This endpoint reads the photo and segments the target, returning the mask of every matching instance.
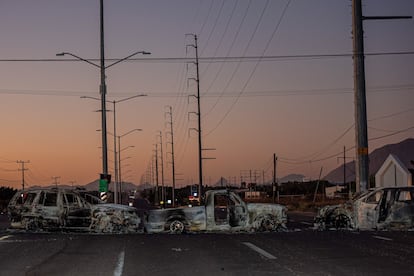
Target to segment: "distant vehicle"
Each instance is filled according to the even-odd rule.
[[[275,231],[285,229],[287,220],[286,207],[278,204],[261,204],[245,203],[237,194],[232,191],[226,190],[212,190],[206,192],[206,204],[202,206],[173,208],[169,209],[159,209],[149,210],[147,218],[144,222],[145,230],[149,233],[169,232],[170,233],[182,233],[188,231],[228,231],[232,232],[241,231]]]
[[[414,227],[414,187],[383,187],[381,188],[371,189],[355,197],[351,200],[344,204],[323,207],[318,212],[315,218],[315,227],[320,230],[331,229],[358,229],[362,230],[383,229],[406,229]]]
[[[71,190],[55,188],[40,188],[18,191],[13,197],[8,206],[8,214],[11,224],[11,228],[20,229],[31,231],[54,230],[64,230],[87,231],[101,233],[135,233],[143,230],[140,219],[135,208],[127,206],[115,204],[105,204],[98,198],[84,192],[81,193],[75,190]]]

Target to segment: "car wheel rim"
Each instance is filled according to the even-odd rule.
[[[170,233],[177,234],[183,233],[184,229],[184,225],[183,222],[176,220],[174,221],[172,221],[170,225]]]

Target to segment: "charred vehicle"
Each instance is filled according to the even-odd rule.
[[[227,231],[231,232],[240,231],[275,231],[285,229],[287,220],[286,207],[276,204],[260,204],[246,203],[234,192],[227,190],[213,190],[205,192],[205,206],[185,207],[166,209],[160,209],[150,210],[144,223],[145,229],[148,233],[168,232],[171,233],[182,233],[188,231]]]
[[[326,206],[320,209],[315,219],[315,227],[322,230],[327,229],[357,229],[361,230],[388,229],[408,229],[414,227],[414,187],[384,187],[369,190],[356,196],[351,200],[344,204],[331,206]]]
[[[69,190],[56,188],[48,189],[35,189],[19,191],[12,198],[8,206],[8,213],[11,224],[11,228],[32,231],[68,230],[81,231],[86,231],[100,233],[132,233],[142,231],[141,220],[138,216],[135,208],[127,206],[115,204],[106,204],[91,195],[86,196],[74,190]]]

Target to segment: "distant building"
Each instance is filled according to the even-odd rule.
[[[328,198],[334,198],[337,194],[337,193],[341,191],[342,187],[343,186],[336,185],[334,186],[326,187],[325,190],[325,196]]]
[[[396,155],[390,154],[384,162],[378,171],[375,176],[375,182],[376,187],[385,187],[406,186],[413,186],[413,174],[414,170],[407,167]]]
[[[266,197],[266,193],[265,192],[253,191],[246,191],[245,194],[245,199],[259,199],[264,198]]]

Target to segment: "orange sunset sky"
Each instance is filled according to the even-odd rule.
[[[198,182],[197,134],[189,129],[197,127],[195,98],[196,88],[195,81],[194,50],[186,45],[195,43],[187,33],[197,34],[199,39],[201,108],[203,147],[216,149],[205,152],[205,157],[216,158],[203,162],[205,184],[214,184],[220,177],[240,179],[241,171],[252,170],[264,172],[266,182],[272,178],[272,153],[278,155],[277,176],[282,177],[292,173],[302,174],[309,178],[316,179],[322,166],[324,175],[337,166],[344,147],[350,149],[355,145],[354,120],[351,1],[345,0],[253,0],[227,0],[119,0],[105,2],[105,53],[107,59],[120,59],[142,49],[153,54],[117,64],[106,71],[107,97],[111,102],[138,94],[148,95],[117,104],[117,131],[120,136],[137,127],[144,130],[122,137],[122,148],[135,146],[122,151],[123,180],[139,184],[151,164],[159,130],[163,135],[164,163],[166,184],[171,183],[171,147],[165,115],[167,105],[172,106],[178,187]],[[54,176],[59,176],[59,183],[83,185],[95,180],[102,171],[101,148],[101,132],[100,103],[80,96],[99,97],[99,69],[84,62],[56,56],[59,52],[70,52],[91,61],[99,60],[99,0],[84,0],[3,0],[0,5],[0,112],[1,116],[0,155],[0,185],[21,188],[21,174],[17,160],[30,161],[26,166],[26,185],[51,185]],[[389,143],[395,143],[414,136],[414,114],[414,20],[404,20],[364,22],[365,35],[368,130],[370,151]],[[414,2],[410,0],[364,0],[364,15],[414,15]],[[109,171],[113,171],[113,138],[108,135]],[[113,114],[108,111],[108,131],[113,132]],[[356,155],[353,150],[348,150],[349,162]]]

